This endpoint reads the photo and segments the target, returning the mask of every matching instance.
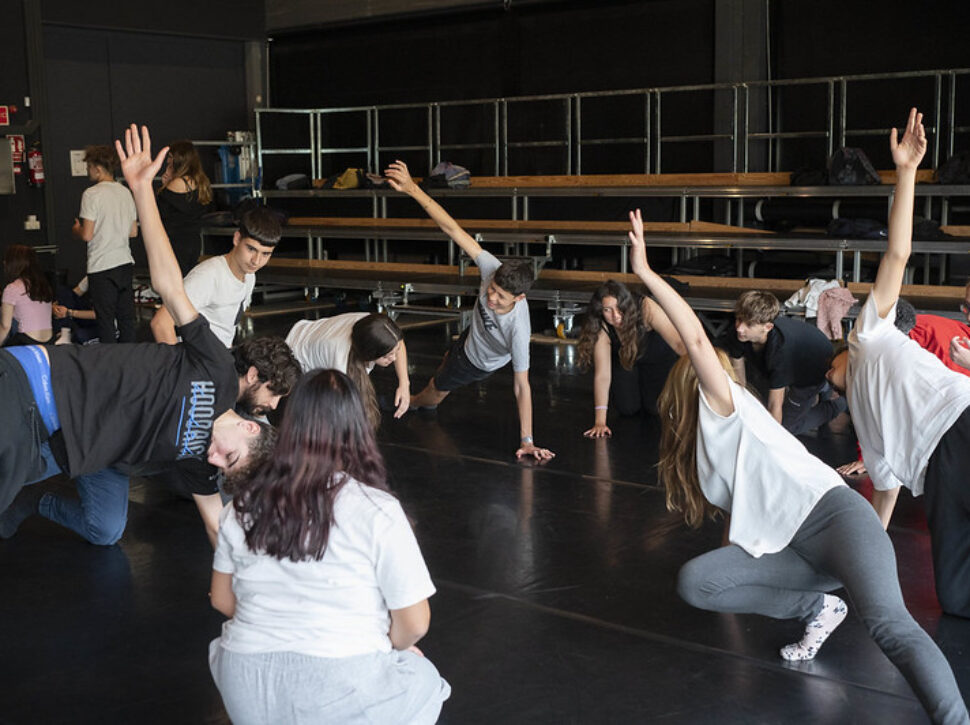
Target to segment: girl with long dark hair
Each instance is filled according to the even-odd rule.
[[[290,396],[280,427],[278,445],[269,460],[246,479],[234,482],[234,499],[222,514],[211,588],[212,606],[230,618],[210,647],[210,667],[231,720],[238,725],[249,723],[364,722],[421,724],[435,722],[451,688],[414,645],[427,631],[431,615],[427,599],[435,591],[410,525],[397,499],[387,491],[384,464],[354,384],[338,370],[316,370],[302,379]]]
[[[579,364],[583,369],[594,368],[594,426],[583,433],[588,437],[610,436],[612,432],[607,424],[607,411],[611,402],[621,415],[633,415],[642,412],[655,415],[657,397],[673,364],[685,351],[679,336],[662,309],[650,298],[638,292],[633,292],[622,282],[608,280],[592,294],[578,346]]]
[[[906,678],[934,723],[966,723],[970,721],[959,689],[945,657],[907,611],[901,594],[893,547],[872,507],[831,468],[808,452],[802,443],[782,427],[753,395],[735,381],[728,356],[713,347],[693,310],[648,264],[639,209],[631,215],[631,266],[670,318],[684,342],[688,354],[673,367],[658,403],[662,428],[658,472],[666,491],[668,509],[680,512],[692,528],[722,513],[729,514],[728,545],[691,559],[678,574],[678,593],[690,604],[710,611],[759,614],[779,619],[800,619],[806,624],[802,640],[782,647],[779,654],[786,661],[810,660],[847,614],[847,602],[828,593],[843,586],[872,638]]]
[[[6,248],[3,259],[4,274],[7,283],[3,290],[0,308],[0,341],[7,346],[46,343],[52,339],[52,312],[53,292],[33,249],[29,246],[16,244]],[[17,323],[17,333],[9,336],[13,322]]]
[[[393,364],[399,381],[394,400],[395,411],[394,417],[399,418],[407,412],[410,401],[410,383],[407,366],[407,354],[402,332],[396,323],[384,314],[370,313],[346,313],[318,320],[301,320],[294,325],[287,336],[286,341],[305,372],[320,368],[331,368],[346,373],[357,386],[369,421],[375,429],[380,423],[380,411],[375,390],[369,376],[374,367],[387,367]]]
[[[201,250],[201,239],[202,217],[213,201],[213,193],[209,179],[203,170],[198,152],[190,141],[180,140],[171,143],[157,199],[159,212],[174,249],[183,277],[197,264]]]

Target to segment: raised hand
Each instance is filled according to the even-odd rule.
[[[637,209],[629,214],[632,229],[628,234],[631,245],[630,254],[630,262],[632,270],[635,274],[643,278],[650,270],[646,255],[646,248],[643,233],[643,223],[640,209]]]
[[[121,162],[121,168],[125,179],[133,192],[146,187],[151,189],[152,183],[163,163],[170,148],[165,146],[153,160],[151,154],[151,145],[149,132],[146,126],[142,126],[140,138],[136,124],[132,124],[125,132],[125,144],[123,149],[120,139],[115,141],[115,147]]]
[[[388,166],[384,174],[392,188],[397,191],[408,193],[412,186],[416,186],[409,172],[407,165],[403,161],[397,160]]]
[[[890,144],[893,159],[898,169],[916,169],[925,155],[927,144],[925,130],[922,123],[923,115],[914,107],[910,112],[902,139],[897,141],[898,133],[896,128],[891,129]]]

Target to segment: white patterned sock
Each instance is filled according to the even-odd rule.
[[[804,636],[799,642],[787,645],[780,650],[781,657],[788,661],[802,661],[814,659],[822,645],[835,629],[840,625],[847,615],[847,605],[842,599],[834,595],[824,594],[822,607],[818,614],[806,625]]]

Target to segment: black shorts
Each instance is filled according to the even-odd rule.
[[[448,392],[456,389],[485,379],[491,375],[493,371],[485,371],[472,364],[466,354],[464,349],[469,330],[467,327],[446,354],[433,378],[436,389],[443,392]]]

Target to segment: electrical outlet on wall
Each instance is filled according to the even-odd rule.
[[[24,223],[24,230],[35,231],[40,229],[40,222],[36,215],[29,215],[26,219]]]

